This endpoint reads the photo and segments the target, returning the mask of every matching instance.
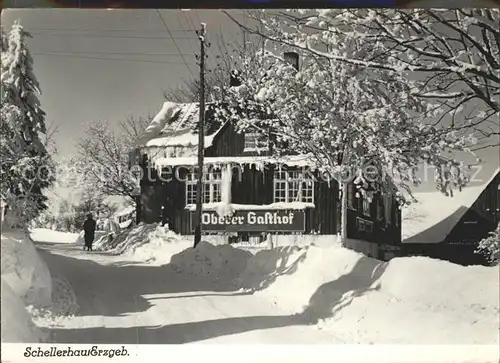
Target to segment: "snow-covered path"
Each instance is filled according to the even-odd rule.
[[[62,276],[73,288],[79,308],[76,316],[58,319],[47,325],[50,330],[52,343],[120,343],[139,344],[226,343],[319,344],[340,342],[337,338],[310,325],[299,317],[287,315],[263,298],[236,291],[227,284],[216,284],[202,277],[190,277],[175,273],[168,265],[163,267],[133,263],[121,257],[101,252],[85,252],[73,244],[38,242],[37,246],[54,276]]]

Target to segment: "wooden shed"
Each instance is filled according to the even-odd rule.
[[[474,252],[477,248],[479,241],[488,236],[490,232],[494,231],[500,221],[500,169],[497,169],[488,181],[482,184],[474,186],[467,186],[461,192],[457,192],[452,196],[446,196],[440,192],[422,193],[415,195],[420,202],[403,213],[403,226],[402,251],[404,255],[419,255],[437,258],[464,265],[487,264],[486,259],[481,255]]]

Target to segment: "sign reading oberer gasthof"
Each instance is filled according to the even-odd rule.
[[[303,232],[305,229],[305,215],[304,210],[236,210],[233,215],[224,217],[218,215],[217,211],[202,211],[202,230],[208,232]],[[191,215],[191,221],[193,221],[194,211]],[[194,230],[192,222],[191,229]]]

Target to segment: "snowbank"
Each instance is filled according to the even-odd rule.
[[[331,330],[348,343],[409,344],[499,344],[499,278],[498,269],[483,266],[463,267],[446,262],[422,257],[397,258],[386,263],[335,245],[331,247],[310,246],[306,248],[286,247],[258,253],[247,261],[247,269],[234,282],[244,289],[253,290],[258,295],[263,296],[291,314],[296,314],[313,324],[319,324],[319,328]]]
[[[295,235],[273,235],[272,240],[273,246],[278,247],[295,246],[302,247],[311,246],[309,245],[329,247],[340,244],[339,235],[329,235],[311,234],[305,235],[297,234]]]
[[[203,241],[195,248],[189,248],[171,257],[170,265],[175,271],[189,275],[200,275],[214,277],[220,280],[227,281],[231,281],[234,277],[239,275],[246,269],[248,260],[253,256],[250,252],[235,248],[228,244],[216,246],[208,242]]]
[[[270,284],[274,282],[278,276],[294,272],[294,270],[299,262],[303,260],[306,250],[301,249],[297,246],[288,246],[284,247],[278,247],[271,250],[261,250],[248,260],[246,264],[246,268],[233,282],[241,287],[254,290],[259,290],[267,288]]]
[[[51,276],[48,268],[39,255],[31,239],[26,233],[19,231],[3,231],[1,237],[1,271],[2,279],[7,283],[17,296],[21,298],[26,305],[47,306],[51,304]]]
[[[16,230],[2,231],[1,240],[1,285],[2,291],[1,310],[2,342],[37,342],[43,339],[41,332],[34,324],[32,317],[28,311],[26,306],[32,306],[40,308],[48,307],[51,303],[52,291],[51,275],[45,263],[39,255],[31,239],[26,233]]]
[[[120,233],[115,239],[96,245],[98,249],[124,255],[134,261],[157,265],[168,265],[177,272],[192,275],[201,275],[230,280],[244,271],[248,260],[253,255],[249,251],[235,248],[227,244],[221,245],[215,245],[220,241],[215,237],[208,237],[198,245],[196,249],[192,248],[193,242],[191,237],[183,237],[157,224],[140,224],[134,228]]]
[[[486,310],[498,310],[500,293],[499,288],[499,278],[498,269],[481,266],[471,266],[465,267],[445,261],[423,257],[410,257],[406,258],[397,258],[390,261],[387,265],[381,284],[382,289],[402,300],[415,302],[422,306],[430,306],[450,310],[459,310],[463,308]]]
[[[132,242],[136,241],[136,248],[130,248],[123,254],[135,260],[144,261],[158,265],[168,264],[172,256],[192,246],[192,242],[182,238],[166,228],[157,225],[151,226],[146,225],[136,231],[128,234],[128,239],[120,246],[118,251],[122,251],[129,241]],[[147,232],[147,237],[141,242],[138,238],[142,233]]]
[[[156,224],[141,224],[129,230],[122,231],[111,240],[104,236],[95,242],[94,246],[96,250],[108,251],[115,254],[121,254],[135,261],[161,265],[169,263],[172,256],[192,246],[192,242],[182,238],[166,228]]]
[[[42,336],[41,331],[34,323],[31,316],[24,303],[18,295],[10,286],[9,282],[5,281],[2,276],[1,283],[1,342],[24,343],[31,343],[40,341]]]

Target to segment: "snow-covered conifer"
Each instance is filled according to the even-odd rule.
[[[45,113],[41,108],[39,99],[40,87],[33,68],[33,60],[27,45],[27,40],[30,36],[17,21],[6,38],[2,37],[2,47],[6,47],[3,40],[7,39],[6,49],[2,52],[1,61],[1,112],[2,122],[0,132],[1,141],[2,165],[1,171],[2,181],[1,191],[6,199],[12,199],[9,204],[12,209],[15,205],[19,206],[19,213],[23,215],[23,219],[31,219],[46,207],[46,198],[41,192],[51,184],[54,178],[53,171],[54,166],[41,135],[46,132],[45,119]]]

